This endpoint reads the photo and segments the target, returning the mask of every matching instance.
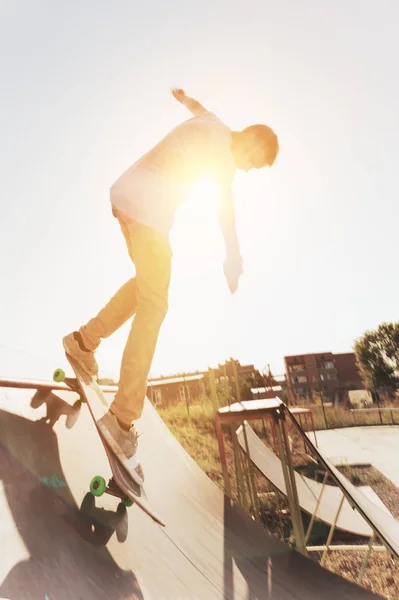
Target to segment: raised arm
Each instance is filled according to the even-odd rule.
[[[207,109],[202,106],[198,101],[192,98],[187,96],[183,90],[174,88],[172,91],[174,98],[184,105],[194,116],[198,116],[203,114],[207,112]]]

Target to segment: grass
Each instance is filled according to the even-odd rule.
[[[323,429],[328,429],[358,426],[386,425],[399,424],[399,413],[393,413],[393,415],[388,411],[369,413],[354,413],[342,407],[326,407],[324,408],[320,405],[311,405],[316,430]]]

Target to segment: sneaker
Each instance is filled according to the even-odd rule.
[[[76,331],[63,337],[63,345],[66,353],[72,357],[79,365],[82,369],[90,375],[96,377],[98,374],[98,366],[94,356],[94,352],[87,350],[84,346],[79,332]]]
[[[134,479],[138,485],[142,485],[144,481],[144,475],[142,467],[137,458],[136,453],[138,445],[138,435],[133,423],[129,429],[122,427],[116,417],[109,411],[96,423],[101,431],[106,430],[106,433],[110,434],[128,460],[124,461],[129,470],[132,470]]]

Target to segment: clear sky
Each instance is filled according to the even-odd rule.
[[[182,87],[235,130],[260,121],[276,129],[281,149],[274,168],[237,174],[234,186],[238,227],[245,269],[237,294],[231,297],[222,273],[224,252],[214,210],[215,192],[206,184],[199,186],[177,216],[172,233],[174,260],[169,311],[161,331],[152,370],[153,375],[210,367],[232,356],[263,369],[268,362],[276,374],[283,371],[283,355],[321,351],[350,352],[355,338],[384,321],[398,319],[399,295],[398,261],[399,51],[399,5],[397,0],[338,0],[326,4],[315,0],[267,2],[263,0],[183,2],[81,1],[64,2],[16,0],[0,2],[0,269],[0,358],[13,347],[20,376],[51,377],[52,369],[64,363],[61,337],[90,319],[133,272],[116,219],[110,214],[109,187],[122,172],[178,123],[191,115],[169,94],[172,86]],[[103,343],[98,355],[101,375],[117,376],[129,324]],[[0,360],[0,376],[10,367]]]

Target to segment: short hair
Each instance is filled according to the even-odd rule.
[[[247,133],[251,135],[255,142],[264,148],[265,153],[267,155],[271,166],[273,164],[276,158],[279,151],[279,147],[278,138],[274,131],[269,127],[265,125],[260,124],[257,124],[246,127],[243,131],[243,133]]]

